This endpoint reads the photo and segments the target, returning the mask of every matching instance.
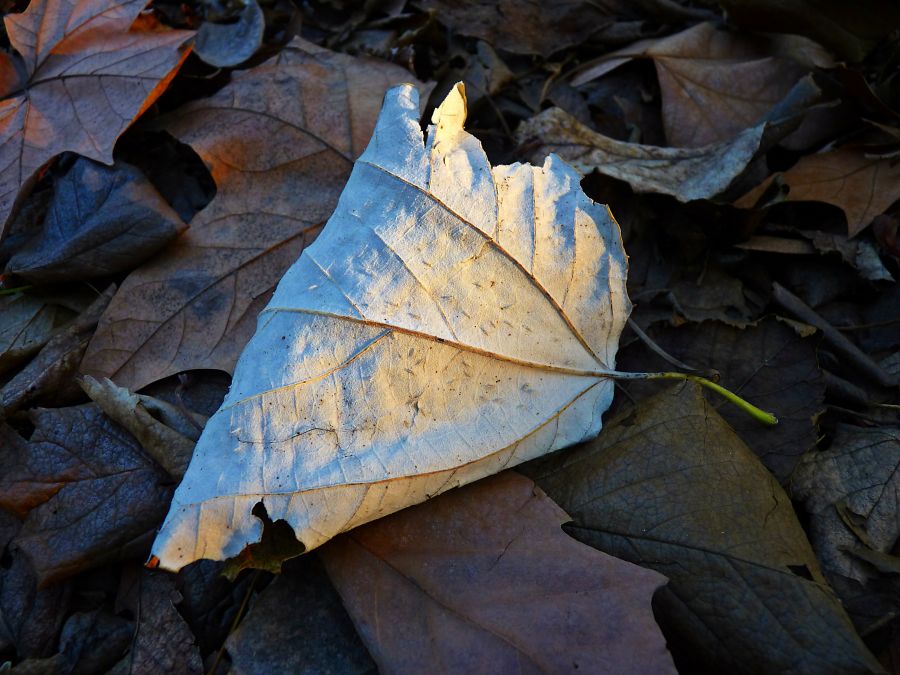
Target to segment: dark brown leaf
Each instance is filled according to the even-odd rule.
[[[612,420],[597,440],[533,465],[528,471],[571,515],[574,522],[565,529],[576,538],[599,549],[666,574],[671,582],[656,598],[657,615],[673,648],[715,672],[855,673],[880,671],[877,663],[855,633],[849,619],[826,583],[785,492],[703,397],[698,386],[678,385],[642,403],[638,410]]]
[[[816,359],[816,340],[800,338],[792,328],[774,319],[767,319],[742,331],[715,321],[675,328],[659,326],[649,329],[649,336],[667,353],[695,368],[719,371],[721,384],[766,410],[772,410],[780,420],[777,428],[764,427],[716,395],[710,395],[709,401],[781,482],[785,484],[804,452],[814,447],[817,437],[816,420],[824,405],[825,384]],[[639,342],[624,349],[619,359],[620,368],[638,370],[666,370],[671,367]],[[628,392],[637,397],[650,395],[658,391],[658,383],[627,383]]]
[[[323,547],[321,556],[365,644],[383,673],[422,673],[439,664],[447,672],[592,672],[647,673],[674,672],[670,657],[648,606],[654,591],[665,581],[661,576],[597,553],[566,537],[559,527],[568,517],[525,477],[509,472],[487,478],[351,531]]]
[[[669,145],[679,147],[697,147],[729,141],[740,132],[761,122],[776,104],[784,98],[795,84],[815,66],[831,65],[831,59],[827,52],[814,42],[798,36],[754,35],[737,33],[720,28],[711,23],[701,23],[673,36],[639,42],[603,57],[596,67],[585,70],[572,81],[582,84],[635,57],[651,58],[655,64],[662,95],[664,129]]]

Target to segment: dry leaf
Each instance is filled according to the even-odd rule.
[[[572,516],[573,523],[564,528],[577,539],[617,557],[654,569],[669,577],[669,583],[657,596],[653,606],[674,652],[679,647],[693,662],[690,672],[743,673],[861,673],[879,670],[876,661],[856,634],[844,609],[826,584],[789,499],[776,481],[704,398],[697,385],[677,385],[645,402],[637,411],[615,418],[596,441],[529,466],[526,470],[544,490]]]
[[[45,584],[100,565],[144,551],[148,537],[156,527],[171,493],[164,474],[142,451],[132,436],[112,422],[93,404],[67,408],[31,410],[27,417],[36,429],[27,441],[6,425],[0,425],[0,466],[5,467],[0,482],[0,507],[24,517],[24,523],[14,542],[30,560],[41,583]]]
[[[426,673],[437,663],[448,673],[568,673],[675,673],[671,658],[650,607],[652,595],[666,580],[660,575],[598,552],[568,537],[559,526],[570,518],[528,479],[513,472],[502,473],[348,533],[322,549],[321,556],[362,638],[382,673]]]
[[[261,537],[262,523],[250,512],[261,501],[272,521],[286,520],[309,550],[336,534],[523,461],[596,435],[614,391],[608,376],[630,307],[625,288],[626,260],[618,227],[606,207],[593,202],[579,189],[580,174],[552,155],[542,168],[522,165],[491,167],[478,141],[463,130],[467,104],[459,84],[434,114],[425,146],[418,118],[418,92],[409,84],[390,91],[370,145],[357,164],[327,228],[282,279],[237,367],[229,395],[207,425],[153,549],[164,567],[174,570],[196,559],[231,557]]]
[[[57,283],[106,276],[128,271],[143,262],[186,228],[185,224],[139,169],[123,162],[107,167],[82,157],[54,186],[54,194],[40,230],[12,256],[6,267],[6,271],[20,276],[34,284]]]
[[[866,156],[862,150],[853,148],[841,148],[803,157],[791,168],[779,176],[789,189],[783,201],[820,201],[842,208],[847,218],[849,235],[854,236],[867,227],[875,217],[885,212],[900,196],[900,162],[891,159]],[[752,208],[774,180],[774,175],[740,198],[734,205],[743,208]]]
[[[79,316],[54,335],[34,358],[20,371],[0,388],[0,407],[5,415],[22,408],[31,407],[37,402],[54,407],[76,402],[83,395],[74,378],[79,364],[100,316],[110,301],[115,290],[115,285],[111,285]]]
[[[501,0],[495,3],[467,0],[450,2],[446,0],[420,0],[415,4],[435,12],[439,20],[461,34],[475,36],[497,48],[520,54],[539,54],[546,56],[565,48],[581,43],[591,35],[614,21],[613,12],[604,11],[592,3],[581,0],[561,0],[551,3],[524,2],[520,0]],[[617,8],[622,10],[624,3],[616,2]]]
[[[210,169],[218,188],[215,199],[192,220],[190,229],[160,256],[139,268],[126,278],[102,319],[82,364],[82,373],[109,378],[133,390],[183,370],[212,369],[231,371],[276,283],[304,247],[313,240],[332,211],[353,164],[371,134],[384,93],[389,86],[412,79],[406,70],[391,64],[334,53],[298,39],[277,56],[258,67],[233,76],[232,82],[213,96],[184,106],[163,122],[166,129],[197,152]]]
[[[187,31],[149,29],[132,25],[146,4],[146,0],[33,0],[24,13],[7,15],[4,20],[10,42],[20,56],[5,57],[0,65],[0,129],[0,237],[19,193],[42,166],[60,152],[71,151],[103,163],[112,164],[112,146],[129,125],[160,96],[189,52],[180,46],[194,33]]]
[[[759,123],[776,104],[784,98],[795,84],[815,66],[831,65],[831,59],[827,52],[811,40],[793,35],[755,35],[739,34],[717,27],[711,23],[701,23],[677,34],[657,40],[646,40],[607,55],[594,67],[586,70],[573,79],[573,84],[582,84],[602,75],[634,57],[651,58],[655,65],[662,95],[663,121],[668,144],[679,147],[699,147],[729,141],[740,132]]]
[[[846,524],[839,511],[839,504],[862,520],[861,532],[866,540],[861,543],[881,552],[890,552],[900,536],[900,521],[897,516],[900,499],[900,428],[863,428],[839,424],[829,450],[809,452],[797,468],[791,483],[794,495],[803,501],[810,514],[811,538],[825,570],[863,582],[871,576],[871,569],[842,550],[861,545],[858,536]]]
[[[43,347],[72,314],[56,304],[49,304],[40,299],[26,294],[18,294],[0,297],[0,375],[20,364]]]
[[[146,453],[175,479],[181,479],[189,463],[199,432],[207,419],[201,415],[182,411],[165,401],[148,396],[135,394],[104,377],[100,382],[88,375],[78,381],[81,387],[106,415],[129,431],[139,442]]]
[[[589,173],[596,168],[602,174],[627,182],[636,192],[668,194],[683,202],[714,197],[724,191],[745,169],[759,149],[767,125],[761,124],[738,133],[735,137],[724,143],[696,148],[669,148],[643,145],[618,141],[593,131],[559,108],[551,108],[524,122],[517,130],[517,139],[523,144],[534,138],[540,144],[531,156],[533,160],[550,152],[556,152],[583,173]]]

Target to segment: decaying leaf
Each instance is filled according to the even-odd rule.
[[[215,199],[192,220],[190,229],[161,255],[135,270],[123,283],[100,323],[82,364],[82,373],[109,378],[133,390],[187,369],[215,369],[231,371],[276,283],[300,252],[314,238],[334,208],[353,163],[370,136],[385,91],[389,86],[412,79],[407,71],[392,64],[335,53],[298,39],[260,67],[234,75],[231,83],[211,97],[184,106],[162,123],[168,131],[195,150],[209,167],[218,188]]]
[[[35,409],[28,413],[35,430],[27,441],[6,425],[0,425],[0,466],[5,467],[0,479],[0,507],[24,518],[23,526],[13,542],[30,560],[42,585],[122,557],[141,552],[164,512],[171,490],[162,471],[142,453],[139,445],[128,433],[113,423],[93,404],[59,409]]]
[[[521,144],[535,138],[540,144],[533,154],[531,159],[555,152],[583,173],[589,173],[595,168],[602,174],[627,182],[635,191],[668,194],[681,201],[712,198],[724,191],[744,170],[756,154],[765,128],[765,123],[746,129],[724,143],[696,148],[669,148],[643,145],[618,141],[593,131],[559,108],[551,108],[523,123],[516,132]]]
[[[165,401],[148,396],[135,394],[105,378],[99,381],[86,375],[78,382],[82,389],[100,408],[106,415],[129,431],[139,442],[146,453],[175,479],[180,479],[186,470],[199,433],[206,421],[205,417],[175,407]]]
[[[559,527],[569,517],[527,478],[507,471],[370,524],[338,538],[322,549],[322,558],[360,634],[382,672],[415,674],[429,671],[438,662],[447,672],[638,673],[676,672],[649,605],[654,592],[666,581],[661,575],[602,554],[567,537]]]
[[[160,96],[189,52],[180,46],[194,33],[189,31],[163,30],[147,21],[134,24],[146,0],[34,0],[22,14],[8,14],[4,20],[10,42],[19,55],[0,59],[0,160],[0,237],[4,232],[6,223],[21,187],[28,184],[43,165],[60,152],[71,151],[103,163],[112,164],[112,146],[129,125]]]
[[[809,452],[798,467],[791,481],[792,494],[803,501],[811,516],[811,537],[824,569],[863,582],[871,575],[871,569],[843,549],[863,548],[868,547],[881,552],[891,551],[900,535],[898,507],[900,501],[900,430],[893,428],[861,428],[842,424],[838,426],[832,445],[827,450]],[[858,517],[863,522],[857,529],[847,526],[847,518]]]
[[[236,369],[231,391],[206,427],[153,549],[162,566],[174,570],[196,559],[230,557],[260,538],[262,524],[250,511],[260,501],[273,521],[286,520],[309,550],[339,533],[534,457],[597,435],[614,391],[608,375],[630,307],[625,288],[627,264],[618,227],[606,207],[593,202],[579,189],[580,174],[552,155],[542,167],[519,165],[491,167],[478,141],[462,129],[466,114],[465,92],[458,84],[435,112],[425,145],[419,123],[418,91],[410,84],[390,90],[370,145],[357,163],[327,228],[282,279]]]
[[[802,157],[799,162],[779,176],[789,189],[783,197],[784,201],[821,201],[841,208],[846,215],[849,235],[854,236],[870,224],[875,217],[885,212],[895,201],[900,200],[900,162],[887,158],[869,157],[860,148],[841,148]],[[735,202],[738,207],[752,208],[774,180],[774,175]]]
[[[149,257],[186,228],[179,216],[164,200],[140,170],[123,162],[107,167],[81,157],[55,185],[54,193],[41,229],[9,261],[5,271],[21,276],[32,283],[49,283],[81,280],[115,274],[129,270]]]
[[[857,636],[845,612],[826,583],[785,492],[693,385],[678,385],[643,403],[637,411],[612,420],[597,441],[527,468],[527,472],[574,520],[565,530],[578,539],[615,556],[655,569],[668,577],[670,582],[656,597],[657,616],[668,638],[711,672],[748,673],[772,672],[839,673],[879,672],[878,664]]]
[[[796,35],[739,34],[718,27],[711,23],[701,23],[677,34],[663,38],[639,42],[604,57],[598,65],[579,74],[572,82],[582,84],[635,57],[653,59],[662,94],[663,120],[667,140],[671,146],[696,148],[729,141],[742,131],[759,123],[768,113],[813,66],[831,65],[831,59],[827,52],[814,42]]]

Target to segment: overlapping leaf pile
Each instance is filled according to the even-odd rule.
[[[0,67],[0,407],[0,660],[28,672],[374,672],[562,670],[634,672],[899,672],[898,538],[900,229],[900,10],[895,3],[720,2],[442,2],[167,3],[150,8],[127,0],[14,0],[6,4]],[[536,483],[508,471],[344,533],[310,554],[287,560],[354,524],[489,473],[482,452],[516,446],[501,459],[509,464],[596,434],[614,386],[605,378],[626,311],[621,256],[595,235],[611,228],[601,204],[610,204],[629,255],[627,293],[636,304],[616,357],[619,370],[695,369],[779,415],[779,427],[765,430],[692,387],[623,382],[598,439],[519,467]],[[306,488],[409,474],[384,451],[386,439],[441,470],[432,483],[400,482],[402,495],[357,509],[339,490],[321,498],[322,532],[299,521],[317,505]],[[142,568],[203,429],[208,439],[181,487],[245,497],[162,531],[170,568],[204,555],[241,554],[225,563],[199,559],[175,574]],[[259,322],[267,354],[243,361],[221,412],[236,362]],[[501,169],[517,162],[535,165],[531,211],[515,182],[532,169]],[[450,93],[427,149],[420,125]],[[412,81],[395,96],[364,159],[386,91]],[[521,241],[507,241],[498,223],[514,221]],[[251,411],[250,400],[271,402],[280,412]],[[274,287],[299,256],[301,261],[273,298]]]

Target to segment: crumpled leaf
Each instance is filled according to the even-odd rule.
[[[569,517],[527,478],[507,471],[353,531],[324,547],[321,553],[327,569],[371,654],[383,673],[423,673],[439,662],[447,672],[580,672],[652,673],[675,672],[668,649],[649,608],[654,591],[665,583],[663,576],[594,551],[566,536],[559,527]]]
[[[180,47],[193,33],[189,31],[162,30],[146,17],[134,24],[146,0],[33,0],[22,14],[7,14],[4,20],[9,39],[19,56],[5,56],[0,65],[0,137],[0,238],[5,231],[5,226],[21,187],[28,184],[41,167],[60,152],[71,151],[106,164],[112,164],[112,149],[117,139],[133,121],[159,97],[190,51]]]
[[[519,164],[491,168],[478,141],[462,129],[467,112],[463,88],[458,84],[435,112],[425,146],[418,118],[418,93],[411,84],[390,90],[370,145],[357,164],[328,227],[282,279],[236,369],[232,387],[220,410],[209,420],[153,549],[162,566],[174,570],[196,559],[232,557],[260,538],[262,523],[250,511],[260,501],[273,521],[286,520],[309,551],[341,532],[518,463],[596,435],[614,392],[609,373],[630,307],[625,288],[627,264],[618,227],[606,207],[592,202],[580,189],[578,173],[552,155],[542,168]]]
[[[175,479],[181,479],[189,463],[195,444],[206,418],[186,410],[182,411],[165,401],[148,396],[135,394],[105,378],[99,381],[86,375],[79,382],[82,389],[100,408],[106,415],[129,431],[139,442],[147,454],[151,457]]]
[[[197,152],[210,169],[218,188],[215,198],[191,222],[191,228],[160,256],[137,269],[124,281],[100,323],[82,363],[82,373],[108,378],[135,391],[154,381],[189,369],[219,369],[230,373],[276,283],[304,247],[312,241],[333,210],[354,161],[369,138],[385,91],[391,85],[413,79],[407,71],[392,64],[335,53],[297,39],[263,65],[233,76],[231,83],[211,97],[183,106],[163,122],[166,129]]]
[[[129,610],[135,618],[137,625],[129,653],[108,672],[112,675],[153,675],[159,673],[176,673],[180,675],[199,675],[204,672],[200,651],[188,626],[175,607],[183,598],[176,589],[174,578],[169,575],[131,568],[123,574],[122,584],[129,587],[120,590],[116,605]]]
[[[144,455],[131,435],[113,423],[93,404],[59,409],[33,409],[28,416],[35,429],[27,441],[6,425],[0,426],[0,466],[5,467],[0,479],[0,507],[24,517],[24,524],[13,542],[30,560],[42,585],[129,555],[140,554],[160,521],[171,494],[165,474]]]
[[[256,0],[242,0],[243,7],[231,21],[224,23],[205,22],[200,26],[194,44],[194,51],[204,62],[217,67],[233,67],[249,59],[261,45],[265,27],[265,17]]]
[[[15,367],[42,348],[72,314],[56,304],[50,304],[41,299],[22,293],[0,297],[0,375]]]
[[[670,148],[619,141],[595,132],[559,108],[550,108],[521,124],[515,134],[521,145],[535,148],[530,156],[533,162],[550,152],[555,152],[586,175],[595,169],[605,175],[628,183],[635,192],[668,194],[683,202],[713,198],[730,188],[745,191],[747,179],[754,185],[761,176],[744,176],[755,164],[756,159],[799,125],[809,106],[821,99],[822,90],[809,77],[799,80],[778,104],[770,110],[759,124],[741,131],[724,142],[693,148]]]
[[[819,201],[834,205],[843,210],[847,218],[849,236],[854,236],[867,227],[875,217],[886,211],[900,196],[900,163],[892,159],[867,156],[862,149],[844,147],[802,157],[796,164],[785,172],[771,177],[740,198],[734,205],[744,208],[752,208],[777,176],[790,189],[780,198],[784,201]]]
[[[40,402],[45,405],[52,403],[57,406],[76,402],[75,397],[83,394],[74,379],[78,366],[99,319],[112,297],[115,290],[114,284],[108,288],[79,316],[54,335],[34,358],[20,371],[0,388],[0,411],[5,415],[24,407],[30,407],[35,403]]]
[[[668,354],[700,370],[711,369],[721,373],[720,384],[767,410],[776,411],[779,421],[777,427],[764,427],[735,407],[727,404],[718,396],[708,397],[711,404],[783,485],[787,485],[791,473],[805,452],[814,447],[818,436],[815,421],[824,408],[825,383],[816,356],[817,340],[800,338],[791,327],[772,317],[742,329],[711,321],[677,327],[652,326],[646,332]],[[620,352],[620,367],[627,370],[664,370],[669,366],[640,342]],[[657,383],[635,381],[620,384],[636,399],[657,394]]]
[[[236,675],[266,675],[277,672],[306,673],[339,673],[343,675],[374,675],[378,672],[369,654],[357,635],[349,616],[317,557],[313,555],[300,558],[286,565],[281,574],[262,592],[236,630],[228,636],[226,647],[232,663],[230,672]]]
[[[676,655],[683,651],[712,672],[747,673],[774,672],[811,673],[831,672],[850,673],[880,671],[878,664],[859,639],[842,607],[826,584],[789,499],[780,486],[703,397],[697,385],[678,385],[643,403],[636,411],[614,419],[596,441],[564,454],[529,466],[526,470],[574,520],[565,529],[574,537],[610,554],[660,571],[671,581],[655,598],[656,615]]]
[[[110,275],[129,270],[145,260],[187,227],[175,211],[164,200],[139,169],[123,162],[107,167],[81,157],[55,185],[55,191],[40,231],[11,258],[6,267],[7,272],[16,274],[35,284],[63,282]]]
[[[792,494],[803,502],[810,514],[811,539],[824,569],[864,583],[871,575],[871,569],[843,549],[868,547],[876,551],[890,552],[900,536],[900,521],[898,514],[900,495],[900,429],[883,427],[865,428],[839,424],[831,446],[826,451],[812,451],[805,456],[792,477],[791,486]],[[848,527],[847,519],[856,516],[863,522],[855,530]],[[842,517],[841,509],[846,509],[847,515]]]
[[[661,89],[663,122],[667,141],[671,146],[696,148],[729,141],[742,131],[758,124],[776,104],[784,98],[795,84],[815,66],[831,66],[832,60],[828,53],[811,40],[795,35],[740,34],[720,28],[711,23],[701,23],[674,35],[639,42],[605,56],[597,66],[586,70],[573,79],[573,84],[582,84],[637,56],[653,60]]]
[[[727,142],[695,148],[668,148],[618,141],[593,131],[559,108],[550,108],[521,124],[516,133],[520,144],[534,139],[540,143],[531,156],[533,161],[549,152],[557,153],[583,173],[589,173],[595,168],[602,174],[627,182],[636,192],[668,194],[683,202],[700,199],[709,199],[723,192],[744,170],[757,153],[766,125],[762,124],[743,130]]]

